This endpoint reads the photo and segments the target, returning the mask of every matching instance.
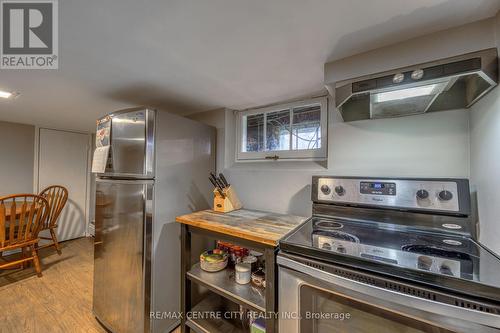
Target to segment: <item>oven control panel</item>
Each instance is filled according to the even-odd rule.
[[[396,209],[405,209],[429,211],[438,211],[469,214],[470,197],[468,180],[462,179],[387,179],[357,178],[314,176],[312,198],[314,202],[392,207]]]

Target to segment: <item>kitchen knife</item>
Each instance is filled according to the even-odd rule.
[[[217,178],[214,173],[211,172],[210,174],[210,178],[215,187],[219,187],[219,185],[217,181]]]
[[[230,185],[227,181],[225,177],[221,172],[219,175],[219,177],[222,181],[225,186],[225,188],[229,187]]]
[[[215,178],[214,178],[212,174],[211,175],[209,178],[210,181],[214,186],[222,197],[223,198],[225,198],[225,196],[222,190],[217,183]]]
[[[216,176],[212,173],[210,173],[210,179],[212,183],[217,188],[221,190],[222,190],[222,188],[219,183],[219,181],[218,181]]]
[[[218,188],[218,186],[216,182],[211,175],[209,178],[210,182],[214,185],[214,187]]]
[[[225,188],[225,186],[223,182],[213,173],[210,173],[210,174],[216,182],[218,185],[218,186],[221,190]]]

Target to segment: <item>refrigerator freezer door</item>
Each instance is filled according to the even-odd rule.
[[[105,176],[117,176],[135,178],[154,178],[154,172],[153,168],[154,162],[154,139],[155,111],[146,109],[131,109],[117,112],[106,117],[111,123],[111,128],[108,132],[110,137],[108,141],[111,146],[108,167],[107,165]],[[104,121],[100,126],[107,125]]]
[[[95,213],[96,231],[94,250],[94,278],[93,311],[98,319],[113,332],[126,333],[149,332],[150,288],[151,237],[153,181],[96,179],[96,209]]]

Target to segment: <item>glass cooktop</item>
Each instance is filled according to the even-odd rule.
[[[441,286],[468,293],[470,288],[476,291],[482,296],[487,295],[500,301],[500,259],[470,238],[454,234],[428,232],[409,228],[399,225],[379,223],[361,222],[334,218],[312,217],[295,231],[280,242],[281,249],[285,251],[368,270]],[[483,285],[486,289],[480,289]]]

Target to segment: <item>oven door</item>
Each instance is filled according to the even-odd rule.
[[[423,291],[421,287],[412,289],[416,296],[378,287],[370,275],[286,254],[280,254],[278,258],[279,270],[279,331],[283,333],[304,332],[302,333],[370,332],[412,333],[429,332],[435,333],[442,332],[500,332],[500,316],[442,303],[418,296],[417,290]]]

